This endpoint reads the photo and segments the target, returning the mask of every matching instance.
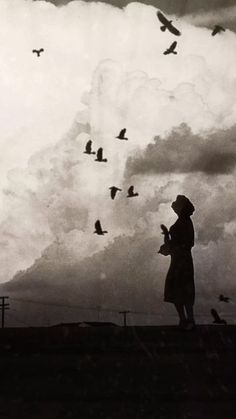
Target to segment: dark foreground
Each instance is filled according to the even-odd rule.
[[[199,326],[195,332],[181,332],[175,327],[129,327],[125,329],[120,327],[64,328],[48,328],[8,329],[0,330],[0,373],[1,381],[0,404],[0,418],[48,419],[85,418],[119,419],[133,418],[137,419],[160,418],[232,419],[236,417],[236,326]]]

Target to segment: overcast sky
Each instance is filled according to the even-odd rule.
[[[201,10],[206,10],[206,11],[229,7],[235,5],[235,0],[197,0],[199,1],[191,0],[145,0],[139,3],[150,5],[161,8],[163,10],[170,13],[187,14]],[[124,7],[132,1],[128,0],[105,0],[101,2],[108,4],[111,4],[118,7]],[[47,0],[58,6],[67,4],[73,0]],[[92,2],[89,0],[84,0],[87,2]]]
[[[231,30],[212,38],[210,28],[217,19],[211,1],[206,11],[193,9],[198,2],[184,2],[186,9],[172,9],[177,2],[165,2],[165,11],[186,16],[173,21],[183,34],[178,38],[177,55],[164,56],[163,52],[174,40],[173,34],[161,32],[155,7],[134,3],[122,9],[101,3],[71,2],[63,7],[56,7],[47,1],[1,0],[0,5],[1,54],[0,59],[1,118],[0,131],[0,195],[1,201],[0,224],[0,282],[11,281],[4,292],[23,298],[73,302],[80,305],[125,308],[142,311],[145,306],[163,313],[167,306],[163,302],[163,286],[169,260],[156,253],[163,239],[159,227],[162,222],[169,226],[176,220],[170,205],[177,195],[184,193],[192,200],[196,210],[193,217],[196,233],[196,245],[193,251],[196,271],[197,301],[199,309],[207,302],[217,305],[217,293],[234,292],[236,249],[235,243],[236,221],[235,155],[236,111],[236,35]],[[94,151],[103,146],[108,163],[98,163],[83,153],[87,140],[92,138]],[[231,2],[219,2],[218,18],[234,16]],[[93,234],[96,218],[109,233],[101,238]],[[109,195],[109,187],[115,185],[123,189],[113,202]],[[126,199],[126,191],[133,184],[140,195],[134,199]],[[129,141],[119,141],[115,137],[125,126]],[[44,47],[41,58],[32,53],[32,49]],[[43,314],[50,317],[50,309]]]
[[[192,15],[199,18],[194,22],[201,26],[210,27],[215,24],[220,23],[224,25],[231,30],[236,31],[236,15],[235,0],[177,0],[145,0],[139,3],[155,6],[153,7],[159,8],[165,12],[171,14],[176,14],[177,16],[188,17]],[[102,0],[100,1],[120,8],[122,8],[133,1],[128,0]],[[71,0],[47,0],[57,6],[67,5]],[[86,0],[84,1],[90,2],[90,0]]]

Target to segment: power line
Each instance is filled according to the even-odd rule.
[[[24,325],[28,327],[32,327],[30,325],[23,321],[18,319],[18,318],[11,313],[10,314],[9,313],[10,317],[14,318],[12,319],[19,323]]]
[[[113,309],[97,307],[87,307],[76,305],[72,305],[57,303],[47,302],[32,300],[19,299],[15,298],[11,298],[11,300],[21,302],[34,304],[48,306],[52,306],[66,308],[82,310],[102,311],[114,312],[116,313],[120,310],[118,309]]]
[[[98,306],[88,307],[90,306],[86,307],[83,306],[59,303],[48,302],[40,301],[25,299],[11,298],[12,301],[16,301],[26,303],[41,305],[48,306],[52,306],[66,308],[82,310],[101,311],[107,312],[120,313],[121,309],[120,308],[114,309],[116,308],[103,308]],[[152,315],[156,316],[160,314],[153,312],[149,312],[130,310],[125,310],[128,312],[134,314],[139,314]]]
[[[11,298],[12,301],[40,305],[46,306],[50,306],[62,308],[74,309],[78,310],[91,311],[106,312],[126,315],[125,313],[140,315],[151,316],[166,316],[166,313],[156,312],[152,312],[132,310],[123,310],[119,308],[103,308],[99,306],[86,306],[88,307],[78,305],[59,303],[41,301],[26,299],[15,298]],[[210,317],[210,311],[205,313],[195,313],[195,317]],[[221,312],[222,316],[229,317],[236,317],[236,313],[225,313]],[[172,314],[168,313],[167,317],[176,317],[176,314]]]

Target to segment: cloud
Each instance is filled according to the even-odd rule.
[[[204,11],[204,14],[201,10],[198,12],[192,13],[188,13],[190,14],[184,16],[184,20],[185,20],[190,23],[197,26],[208,26],[212,25],[214,27],[215,24],[223,24],[233,22],[235,23],[236,19],[236,6],[232,5],[234,6],[216,8],[209,11]]]
[[[17,0],[13,9],[4,0],[0,4],[0,31],[10,42],[3,47],[1,63],[4,73],[0,81],[3,103],[0,128],[2,171],[1,185],[0,244],[1,282],[11,279],[18,270],[24,271],[14,277],[10,289],[32,297],[40,294],[49,298],[78,298],[86,304],[126,302],[138,309],[144,304],[153,306],[157,295],[161,304],[164,279],[169,260],[156,255],[156,251],[162,240],[159,227],[162,222],[169,226],[176,220],[170,205],[178,193],[186,194],[195,204],[194,222],[196,233],[195,263],[197,277],[206,293],[225,277],[228,289],[233,285],[234,263],[233,239],[235,232],[235,193],[234,170],[235,160],[234,141],[236,110],[235,56],[236,36],[229,32],[213,41],[209,31],[179,20],[178,26],[183,34],[178,43],[178,54],[174,57],[165,57],[162,52],[173,40],[171,34],[161,32],[154,8],[134,3],[121,10],[99,3],[70,2],[66,7],[57,8],[49,3]],[[88,156],[83,153],[87,140],[92,139],[94,151],[102,146],[108,162],[104,164],[94,162],[94,156]],[[101,238],[93,233],[95,219],[100,219],[108,234]],[[37,62],[30,52],[35,45],[45,46],[45,54]],[[110,198],[108,189],[112,184],[121,187],[122,191],[113,202]],[[126,191],[132,183],[140,194],[136,199],[126,199]],[[129,139],[126,143],[116,139],[117,133],[126,127]],[[209,278],[204,284],[204,271]]]
[[[156,216],[156,221],[149,219],[150,225],[152,224],[152,233],[144,228],[145,224],[137,226],[136,232],[129,236],[120,236],[90,257],[85,257],[81,260],[76,260],[68,249],[65,243],[59,244],[55,243],[45,250],[41,258],[29,269],[17,275],[14,280],[5,285],[4,292],[9,292],[13,299],[11,304],[19,310],[19,306],[15,303],[14,298],[53,303],[59,303],[84,307],[100,307],[107,310],[118,310],[125,309],[146,312],[156,312],[160,317],[146,318],[148,316],[134,317],[133,322],[152,322],[156,325],[157,319],[162,322],[173,322],[171,307],[163,304],[163,292],[164,282],[169,263],[169,258],[162,257],[156,253],[163,238],[157,228],[157,221],[161,214],[159,212]],[[234,285],[233,280],[235,269],[235,253],[234,238],[225,236],[225,240],[210,241],[206,244],[201,244],[198,240],[193,252],[195,268],[196,296],[196,311],[206,316],[211,306],[217,306],[217,296],[223,292],[234,298]],[[32,324],[40,320],[42,324],[50,317],[52,323],[62,321],[65,315],[65,310],[44,306],[44,312],[38,310],[37,304],[30,304]],[[89,309],[86,312],[67,310],[67,314],[69,321],[88,318],[94,319],[95,313]],[[101,316],[119,323],[119,317],[112,312],[101,312]],[[20,319],[24,314],[25,303],[20,310]],[[203,209],[198,205],[196,209],[198,213]],[[197,223],[194,219],[195,227],[197,231]],[[231,313],[233,307],[227,307]],[[228,265],[226,270],[224,262]],[[202,218],[206,215],[202,212]]]
[[[136,119],[137,128],[134,134],[145,136],[152,135],[154,126],[157,134],[182,122],[188,123],[194,131],[216,127],[231,125],[235,115],[234,97],[236,88],[234,75],[236,42],[233,34],[227,33],[215,40],[207,30],[196,28],[180,19],[178,23],[184,35],[178,45],[178,55],[174,57],[163,57],[163,52],[173,40],[171,34],[161,32],[154,7],[133,3],[121,10],[103,3],[74,1],[63,7],[56,7],[50,2],[34,2],[22,0],[14,0],[9,7],[9,0],[1,0],[0,5],[0,31],[2,38],[7,39],[1,48],[0,66],[1,70],[0,87],[2,100],[0,134],[0,161],[1,185],[5,180],[7,171],[15,167],[25,167],[30,156],[44,147],[54,144],[68,131],[77,113],[85,109],[81,99],[85,90],[90,91],[93,74],[99,63],[108,59],[119,64],[124,74],[136,73],[137,88],[133,95],[126,99],[127,118],[120,117],[120,121],[126,122],[128,118]],[[32,49],[43,46],[45,51],[39,59],[32,54]],[[118,81],[113,73],[110,83],[114,86]],[[119,95],[125,97],[125,85],[120,93],[116,90]],[[119,100],[120,108],[125,103],[121,96]],[[131,85],[131,79],[126,83]]]
[[[209,175],[227,174],[234,171],[236,163],[236,152],[235,147],[236,125],[230,129],[219,131],[213,134],[210,133],[205,137],[193,134],[188,126],[183,124],[182,126],[173,129],[171,133],[165,138],[156,137],[153,143],[149,144],[144,151],[140,151],[134,157],[130,157],[127,163],[127,175],[131,176],[139,174],[154,174],[183,173],[200,172]]]

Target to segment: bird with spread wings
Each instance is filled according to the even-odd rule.
[[[211,34],[213,36],[214,36],[219,33],[221,32],[225,32],[225,30],[222,26],[218,25],[215,25],[215,26]]]
[[[135,194],[134,192],[134,187],[132,184],[128,189],[128,193],[127,197],[129,198],[134,197],[140,195],[136,192]]]
[[[107,231],[102,229],[102,228],[100,220],[97,220],[95,223],[95,229],[94,233],[100,235],[105,235],[103,234],[108,233]]]
[[[87,154],[91,155],[92,154],[96,154],[96,153],[92,151],[92,140],[89,140],[86,144],[84,153]]]
[[[113,186],[109,188],[110,190],[111,199],[114,200],[115,197],[118,191],[122,191],[120,188]]]
[[[45,51],[44,50],[43,48],[38,49],[40,50],[34,49],[33,48],[32,53],[36,53],[39,58],[40,56],[40,54]]]
[[[172,20],[168,20],[159,10],[157,13],[157,15],[159,20],[162,24],[163,25],[159,28],[164,32],[167,28],[173,35],[177,36],[180,36],[181,34],[181,32],[172,24]]]
[[[116,138],[120,140],[128,140],[128,139],[126,136],[125,138],[126,130],[125,128],[121,130],[119,134]]]
[[[173,53],[171,54],[177,54],[177,51],[175,49],[177,45],[177,43],[178,42],[174,41],[169,48],[165,50],[163,54],[166,55]]]
[[[214,308],[211,309],[211,314],[214,320],[213,323],[218,324],[225,324],[226,326],[227,322],[223,319],[222,319]]]
[[[107,159],[105,158],[103,158],[103,149],[101,146],[97,151],[97,159],[96,157],[95,161],[102,162],[107,162]]]

